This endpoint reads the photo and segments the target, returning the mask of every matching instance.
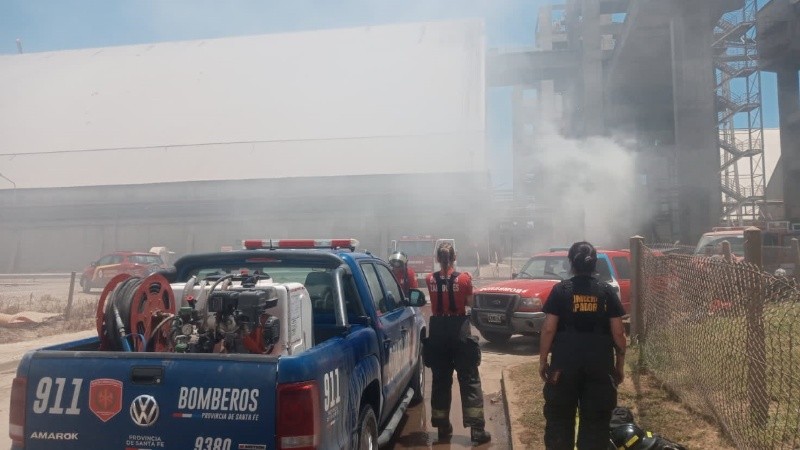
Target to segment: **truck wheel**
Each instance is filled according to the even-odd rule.
[[[409,386],[414,390],[414,394],[411,400],[410,404],[415,405],[420,403],[424,400],[425,378],[425,367],[423,363],[421,355],[420,355],[417,362],[412,379]]]
[[[504,344],[508,342],[512,334],[507,333],[486,331],[479,331],[483,338],[490,342],[494,344]]]
[[[378,448],[377,439],[377,422],[376,417],[372,408],[369,404],[363,404],[359,416],[359,425],[357,433],[357,441],[354,448],[360,450],[372,450]]]

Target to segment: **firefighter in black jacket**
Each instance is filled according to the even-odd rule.
[[[438,436],[440,440],[448,440],[454,431],[449,418],[454,370],[456,371],[460,389],[462,407],[463,427],[471,427],[471,440],[479,444],[489,442],[492,438],[485,428],[481,382],[478,368],[481,356],[477,338],[472,336],[466,306],[471,306],[473,285],[470,273],[455,273],[454,266],[456,257],[452,243],[445,242],[438,246],[436,256],[441,269],[437,272],[429,274],[426,279],[431,301],[432,313],[429,324],[429,335],[423,346],[424,364],[432,369],[432,392],[431,397],[432,425],[438,428]]]
[[[572,450],[575,445],[575,412],[579,409],[579,424],[577,446],[579,450],[606,450],[609,442],[609,423],[612,411],[616,406],[616,386],[623,381],[626,343],[621,317],[624,313],[620,300],[611,286],[593,278],[598,257],[595,248],[587,242],[577,242],[569,250],[568,255],[573,277],[554,286],[542,310],[547,314],[541,332],[540,355],[540,375],[544,381],[545,449],[550,450]],[[552,358],[547,361],[552,349]]]

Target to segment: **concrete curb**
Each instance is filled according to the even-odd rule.
[[[503,392],[503,400],[508,422],[510,441],[510,449],[522,450],[526,448],[521,439],[521,432],[520,425],[516,424],[516,420],[521,414],[520,410],[510,399],[516,398],[524,391],[509,377],[509,370],[517,365],[502,369],[501,380],[501,385]]]

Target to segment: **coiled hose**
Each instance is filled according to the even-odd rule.
[[[110,346],[109,350],[116,351],[132,351],[134,347],[133,343],[129,341],[134,330],[128,330],[131,316],[131,308],[136,290],[142,285],[143,279],[136,277],[131,277],[119,283],[109,295],[106,301],[105,308],[105,324],[106,328],[105,332]],[[144,342],[146,337],[139,335],[137,336]]]

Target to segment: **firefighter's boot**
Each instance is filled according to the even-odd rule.
[[[490,433],[486,431],[482,428],[473,427],[471,430],[471,440],[478,444],[482,444],[487,443],[491,441],[491,437]]]
[[[438,427],[438,437],[439,441],[446,441],[450,439],[452,437],[453,433],[453,428],[452,424],[448,424],[447,426]]]

